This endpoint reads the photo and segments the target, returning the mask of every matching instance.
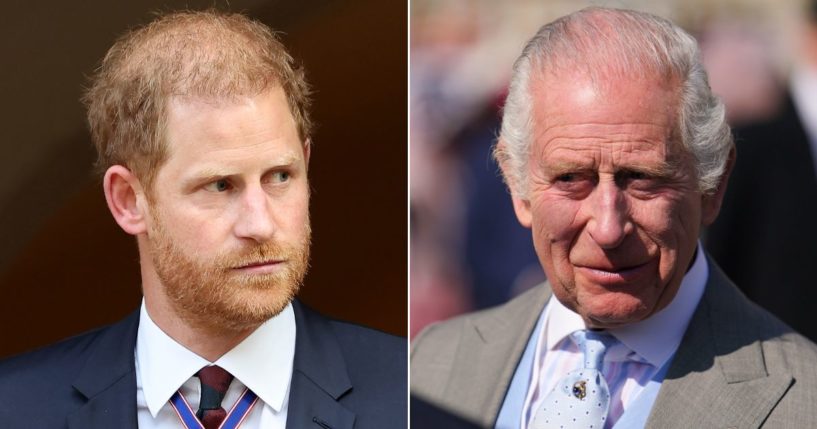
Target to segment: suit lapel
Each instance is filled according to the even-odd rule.
[[[339,400],[353,388],[350,381],[341,349],[327,321],[303,306],[297,301],[293,301],[296,320],[296,347],[294,361],[294,367],[290,392],[286,429],[352,429],[355,419],[355,414],[340,404]]]
[[[647,423],[650,428],[698,427],[725,428],[758,428],[794,380],[790,374],[768,375],[760,340],[770,335],[754,307],[723,274],[714,262],[709,259],[710,273],[705,292],[665,378]]]
[[[87,401],[82,407],[68,417],[68,426],[72,429],[105,429],[110,428],[137,429],[136,400],[136,387],[134,353],[140,312],[136,311],[123,321],[104,330],[92,346],[88,360],[74,382],[74,387]]]
[[[326,320],[318,316],[295,301],[293,305],[296,319],[296,347],[286,429],[352,429],[356,415],[338,402],[352,387],[340,347]],[[134,353],[139,317],[138,310],[126,319],[104,331],[94,345],[87,362],[74,382],[74,387],[88,402],[67,418],[70,429],[137,429],[136,406],[136,387]]]
[[[457,351],[455,362],[468,362],[468,365],[458,365],[453,367],[450,379],[459,381],[448,385],[444,397],[453,398],[469,397],[465,415],[479,416],[478,424],[487,427],[494,425],[511,380],[538,318],[550,295],[550,289],[546,286],[536,287],[496,310],[489,310],[485,317],[470,319],[472,323],[467,322],[462,339]]]

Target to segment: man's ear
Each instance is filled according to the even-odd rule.
[[[132,235],[137,235],[146,232],[145,214],[144,200],[144,193],[138,178],[128,169],[120,164],[109,167],[104,176],[103,187],[108,207],[115,220],[124,231]]]
[[[724,171],[719,181],[718,186],[714,193],[710,195],[704,195],[702,198],[702,222],[703,226],[709,226],[715,221],[720,211],[730,175],[734,167],[737,155],[734,144],[730,151]]]
[[[532,223],[532,218],[530,204],[530,200],[521,198],[514,195],[512,198],[514,210],[516,214],[517,218],[521,225],[527,228],[530,228]]]
[[[532,218],[530,205],[530,201],[526,198],[521,198],[518,193],[518,184],[513,182],[516,175],[511,174],[509,158],[504,140],[500,138],[493,150],[494,157],[499,165],[501,171],[506,184],[511,192],[513,205],[516,216],[521,225],[527,228],[531,227]]]

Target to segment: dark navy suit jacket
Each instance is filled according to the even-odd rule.
[[[136,429],[136,379],[134,354],[139,318],[138,310],[119,323],[66,340],[51,346],[8,359],[0,363],[0,426],[4,429]],[[405,428],[407,424],[407,343],[405,339],[347,323],[329,320],[295,301],[293,305],[296,321],[296,346],[286,429],[312,428],[317,429]]]

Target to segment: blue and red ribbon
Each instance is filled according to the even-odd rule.
[[[218,429],[237,429],[244,421],[258,400],[257,394],[246,388],[239,399],[233,406]],[[198,419],[189,404],[178,390],[170,399],[170,403],[184,426],[188,429],[206,429]]]

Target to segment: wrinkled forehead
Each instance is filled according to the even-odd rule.
[[[662,114],[676,115],[680,106],[680,86],[676,79],[652,75],[621,75],[617,74],[601,75],[589,75],[581,73],[564,73],[542,72],[531,87],[535,109],[548,108],[552,110],[580,114],[592,115],[604,112],[604,108],[609,107],[616,108],[620,115],[633,114],[643,114],[648,112],[635,108],[640,106],[659,107]]]
[[[675,79],[652,75],[623,76],[614,74],[602,77],[576,74],[571,75],[548,73],[542,73],[531,87],[533,114],[534,137],[541,136],[560,127],[575,125],[610,125],[614,126],[639,125],[649,126],[654,130],[659,127],[670,141],[680,143],[680,87]]]
[[[592,159],[595,166],[606,164],[635,167],[639,164],[665,170],[662,176],[688,165],[688,152],[681,141],[679,124],[679,99],[677,86],[671,81],[653,77],[598,79],[575,77],[571,79],[558,76],[540,79],[532,89],[533,101],[533,143],[530,154],[536,165],[543,163],[577,163]]]

